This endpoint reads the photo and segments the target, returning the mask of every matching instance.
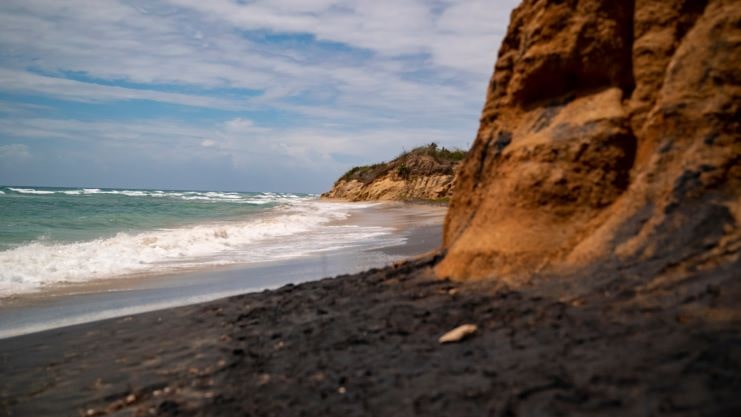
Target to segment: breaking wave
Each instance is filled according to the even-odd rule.
[[[172,198],[187,200],[195,200],[260,204],[265,204],[296,201],[306,199],[306,196],[287,193],[252,193],[201,191],[174,191],[152,190],[107,190],[96,188],[64,189],[46,189],[7,187],[6,189],[13,193],[33,195],[52,195],[56,194],[73,196],[106,195],[117,195],[131,197]],[[0,190],[0,194],[6,194],[4,191]]]
[[[352,211],[368,206],[353,204],[327,203],[316,201],[305,201],[287,195],[283,197],[297,202],[276,207],[262,214],[239,221],[206,223],[173,228],[131,233],[120,232],[114,236],[79,242],[56,243],[39,240],[0,252],[0,297],[15,294],[35,291],[45,286],[138,274],[158,273],[209,266],[249,263],[289,258],[371,242],[383,245],[403,242],[403,238],[391,233],[392,229],[380,227],[364,227],[331,223],[348,217]],[[148,191],[150,197],[157,194],[180,194],[184,197],[235,199],[245,197],[230,193],[166,192]],[[63,190],[58,192],[103,193],[99,189]],[[37,193],[45,190],[13,188],[18,193]],[[281,196],[273,195],[266,201],[274,201]],[[262,201],[252,195],[251,200]]]

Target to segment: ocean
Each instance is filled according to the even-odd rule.
[[[401,239],[390,227],[366,226],[343,223],[352,213],[373,204],[321,202],[316,195],[304,194],[166,190],[1,186],[0,191],[0,297],[39,291],[52,286],[136,275],[156,274],[226,265],[247,264],[292,258],[359,245],[389,245]]]

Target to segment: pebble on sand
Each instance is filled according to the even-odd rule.
[[[438,340],[440,344],[458,342],[473,334],[477,331],[477,326],[473,324],[464,324],[453,329],[449,331],[442,336]]]

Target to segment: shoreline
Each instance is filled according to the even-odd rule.
[[[441,242],[443,210],[425,207],[383,203],[376,206],[355,211],[346,219],[333,222],[327,225],[381,225],[394,228],[393,236],[405,242],[397,245],[375,247],[374,245],[326,251],[290,259],[235,265],[219,266],[171,273],[147,274],[98,280],[52,288],[42,292],[26,294],[4,299],[0,307],[0,339],[67,326],[145,312],[211,301],[217,299],[335,275],[359,272],[364,269],[380,267],[408,256],[416,256],[437,248]]]
[[[696,272],[680,290],[693,299],[667,298],[662,289],[636,291],[650,276],[611,283],[611,291],[604,291],[603,280],[610,280],[611,271],[580,279],[577,292],[571,279],[540,279],[517,289],[494,281],[461,283],[434,278],[431,269],[440,256],[430,255],[397,265],[198,304],[91,323],[0,340],[0,414],[17,416],[138,415],[180,416],[271,415],[289,416],[406,415],[444,416],[499,415],[528,416],[557,415],[666,416],[733,415],[741,409],[736,387],[741,383],[741,339],[736,320],[719,320],[705,313],[721,302],[727,303],[738,288],[737,263],[711,272]],[[479,327],[474,335],[458,343],[441,345],[437,338],[465,322]],[[707,293],[704,289],[708,283],[722,284],[731,293]]]
[[[84,281],[48,285],[41,290],[16,294],[0,297],[0,309],[8,305],[49,298],[98,292],[107,292],[145,288],[158,281],[175,279],[179,276],[203,273],[247,269],[257,265],[263,265],[283,260],[271,260],[217,265],[202,265],[167,271],[150,271],[138,272],[111,277],[96,278]],[[332,220],[322,227],[327,227],[348,225],[389,227],[394,229],[396,235],[400,236],[417,228],[429,225],[442,226],[446,210],[438,210],[437,206],[420,203],[389,201],[368,202],[336,201],[327,200],[328,203],[373,204],[373,206],[350,212],[346,219]],[[288,260],[322,255],[325,250],[298,256]],[[405,247],[409,241],[396,247]],[[415,218],[410,218],[408,214],[414,214]]]

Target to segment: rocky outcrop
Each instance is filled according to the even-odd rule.
[[[353,168],[336,182],[330,191],[321,196],[326,199],[341,199],[353,201],[382,200],[408,201],[412,200],[444,201],[449,199],[455,186],[457,171],[466,152],[439,148],[434,144],[404,153],[392,161],[375,165]]]
[[[664,272],[708,267],[739,257],[741,209],[741,99],[741,3],[733,0],[526,0],[513,12],[507,36],[501,47],[475,142],[461,170],[445,226],[445,257],[436,269],[439,276],[470,278],[495,276],[508,282],[539,274],[562,274],[597,267],[625,265],[660,260],[656,270]]]
[[[331,191],[322,195],[326,199],[343,199],[353,201],[386,200],[404,201],[411,200],[445,200],[451,197],[455,176],[442,174],[412,178],[403,178],[396,173],[391,172],[367,184],[357,180],[342,180],[336,183]]]

